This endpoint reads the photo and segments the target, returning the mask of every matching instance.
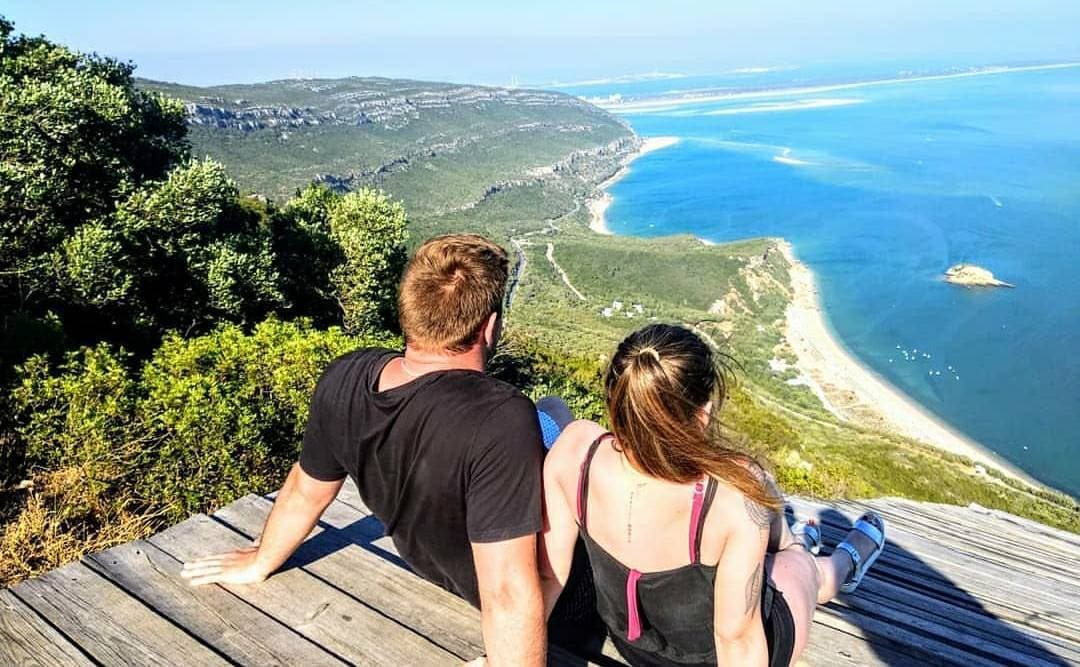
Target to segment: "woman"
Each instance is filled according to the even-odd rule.
[[[708,346],[696,334],[677,326],[651,325],[634,333],[621,343],[604,378],[611,433],[594,422],[578,421],[565,428],[546,460],[544,473],[546,521],[542,562],[545,602],[550,612],[566,580],[575,542],[580,535],[588,549],[597,590],[598,609],[619,652],[633,665],[786,665],[797,659],[806,644],[815,606],[832,598],[841,589],[852,592],[884,546],[884,523],[874,514],[865,515],[829,558],[813,556],[821,535],[813,525],[801,525],[793,533],[784,520],[775,487],[751,457],[725,447],[711,426],[725,394],[723,377]]]

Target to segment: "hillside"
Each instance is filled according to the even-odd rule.
[[[579,411],[600,419],[596,380],[609,352],[626,333],[653,320],[682,322],[702,333],[730,355],[739,382],[724,410],[732,439],[769,457],[787,490],[825,498],[891,495],[965,505],[972,502],[1020,514],[1075,531],[1080,523],[1076,502],[1059,494],[1030,489],[1015,480],[981,476],[971,461],[900,436],[843,420],[830,413],[790,367],[796,359],[784,336],[785,308],[791,297],[788,263],[770,238],[711,246],[690,237],[643,239],[594,235],[588,228],[587,199],[598,195],[597,186],[628,162],[642,142],[622,121],[581,101],[559,94],[377,79],[348,79],[332,81],[288,81],[204,89],[143,83],[186,100],[193,150],[224,160],[243,188],[281,197],[313,176],[343,190],[373,184],[408,205],[412,244],[431,234],[452,231],[480,231],[504,243],[518,258],[511,294],[509,331],[518,364],[531,355],[547,360],[516,380],[534,393],[572,388],[543,376],[570,374],[592,389],[573,403]]]
[[[225,164],[242,189],[283,200],[315,179],[342,191],[368,186],[383,188],[405,204],[415,218],[470,209],[505,189],[538,184],[571,190],[611,174],[620,156],[637,148],[637,138],[622,120],[573,97],[559,93],[377,78],[350,78],[331,80],[292,80],[201,88],[142,80],[138,86],[183,100],[188,114],[189,136],[194,156],[209,155]]]

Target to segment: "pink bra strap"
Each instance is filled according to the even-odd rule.
[[[699,549],[698,538],[699,532],[698,528],[702,518],[702,511],[704,503],[704,483],[700,481],[696,483],[693,496],[689,535],[689,555],[691,564],[699,562]]]
[[[626,589],[627,619],[627,640],[634,643],[641,635],[641,625],[638,607],[637,585],[642,573],[635,569],[631,569],[627,578]]]
[[[613,435],[610,433],[604,433],[591,444],[586,456],[581,465],[580,469],[577,489],[576,504],[578,522],[582,530],[587,533],[586,521],[587,513],[588,491],[588,479],[592,460],[601,442],[606,438]]]

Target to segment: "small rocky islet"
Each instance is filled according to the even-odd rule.
[[[971,264],[955,264],[944,272],[944,281],[966,287],[999,287],[1014,288],[1013,284],[997,279],[992,272],[985,268]]]

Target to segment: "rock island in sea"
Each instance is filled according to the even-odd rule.
[[[948,269],[944,275],[945,281],[966,287],[1002,287],[1013,288],[1015,285],[996,279],[992,272],[984,268],[970,264],[956,264]]]

